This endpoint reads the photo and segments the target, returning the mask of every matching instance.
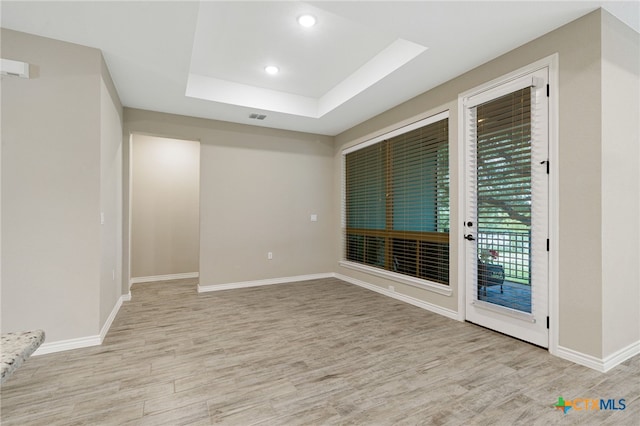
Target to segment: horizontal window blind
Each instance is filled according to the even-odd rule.
[[[345,238],[345,259],[395,272],[444,284],[449,283],[449,207],[448,118],[435,122],[351,152],[345,154],[345,217],[346,221]]]

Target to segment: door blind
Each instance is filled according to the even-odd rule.
[[[529,251],[531,222],[531,88],[527,87],[477,106],[477,196],[478,248],[480,260],[499,261],[504,268],[504,273],[509,280],[529,285],[530,267],[529,263],[530,255]]]

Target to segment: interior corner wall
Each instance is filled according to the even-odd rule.
[[[334,228],[337,224],[333,217],[333,137],[280,130],[125,108],[125,134],[139,133],[170,138],[195,140],[200,141],[200,285],[207,286],[326,273],[334,271],[333,242]],[[318,219],[315,223],[310,220],[310,214],[316,214]],[[267,252],[273,252],[273,260],[267,258]]]
[[[101,55],[98,50],[9,30],[1,29],[2,57],[30,63],[30,79],[2,77],[2,332],[36,329],[44,329],[49,342],[92,336],[99,334],[99,289],[101,255],[100,240],[100,101]]]
[[[336,136],[334,156],[334,219],[338,225],[341,215],[341,151],[346,147],[384,133],[431,112],[450,109],[450,128],[454,129],[458,127],[455,103],[459,94],[556,53],[559,57],[559,160],[559,235],[555,236],[559,241],[559,344],[574,351],[598,358],[602,357],[602,316],[601,149],[601,12],[598,10],[566,25],[408,101]],[[452,296],[443,302],[444,296],[420,289],[399,287],[394,282],[350,271],[339,266],[337,272],[383,287],[392,284],[396,286],[396,291],[411,291],[413,296],[435,305],[457,309],[457,294],[464,281],[454,266],[451,271]],[[451,236],[458,235],[461,215],[457,194],[453,192],[460,172],[454,167],[461,153],[455,151],[451,167]],[[336,264],[342,257],[340,225],[334,231]],[[451,258],[455,259],[463,241],[451,238]],[[457,133],[452,132],[450,136],[451,148],[458,146]]]
[[[640,127],[638,122],[640,115],[640,35],[608,13],[602,12],[602,181],[601,185],[602,203],[603,353],[604,358],[633,345],[640,346],[640,247],[640,183]]]
[[[200,145],[198,141],[181,140],[137,134],[132,137],[132,211],[131,264],[132,278],[170,275],[199,272],[199,189]]]

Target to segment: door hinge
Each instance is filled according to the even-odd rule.
[[[541,161],[540,164],[546,164],[546,173],[549,174],[550,168],[550,164],[549,160],[543,160],[545,161]]]
[[[546,318],[546,326],[548,330],[550,325],[550,320],[548,315]]]
[[[550,241],[548,238],[546,241],[546,251],[549,252],[550,250]]]
[[[550,95],[550,86],[548,83],[546,86],[546,94],[548,98]]]

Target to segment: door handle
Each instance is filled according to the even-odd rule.
[[[470,241],[474,241],[476,239],[472,236],[474,235],[469,234],[464,236],[465,239]]]

